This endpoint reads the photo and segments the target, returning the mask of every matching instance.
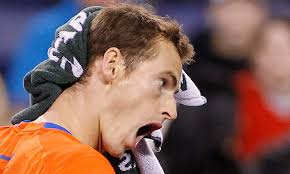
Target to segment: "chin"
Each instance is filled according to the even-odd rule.
[[[124,154],[125,150],[124,147],[123,149],[121,145],[116,146],[118,145],[112,146],[114,145],[108,145],[104,147],[104,150],[110,154],[110,155],[114,157],[119,158]]]
[[[117,158],[121,158],[125,151],[124,150],[122,151],[107,151],[110,155]]]

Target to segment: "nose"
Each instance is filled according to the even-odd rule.
[[[161,100],[162,105],[162,109],[161,111],[163,112],[161,112],[163,116],[165,116],[166,119],[172,120],[176,119],[177,115],[176,104],[176,102],[173,95],[168,95],[162,102]]]

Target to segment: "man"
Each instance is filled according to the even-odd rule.
[[[48,53],[49,59],[41,63],[24,77],[24,86],[31,96],[31,106],[17,114],[12,121],[15,126],[1,128],[0,135],[0,173],[10,174],[67,173],[114,173],[113,168],[101,153],[106,152],[115,157],[119,157],[127,150],[134,149],[140,140],[149,135],[155,130],[160,129],[164,120],[176,118],[176,105],[174,95],[178,90],[182,69],[182,64],[191,60],[193,49],[187,38],[180,30],[180,26],[171,20],[157,16],[150,11],[140,6],[123,4],[102,9],[98,7],[92,7],[85,9],[57,30],[55,39]]]

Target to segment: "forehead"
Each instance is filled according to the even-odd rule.
[[[175,46],[171,42],[167,41],[159,41],[155,46],[155,53],[151,55],[151,58],[138,65],[137,69],[136,67],[135,73],[141,73],[143,76],[160,74],[161,73],[165,72],[169,72],[176,77],[177,80],[179,80],[181,75],[182,65],[181,59],[178,52],[177,51]]]
[[[181,58],[176,48],[171,41],[161,41],[157,43],[156,48],[156,53],[152,59],[151,59],[150,63],[152,67],[156,68],[155,72],[156,71],[170,71],[178,78],[179,78],[181,74],[182,66]]]

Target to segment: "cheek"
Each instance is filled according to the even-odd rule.
[[[153,91],[149,90],[145,90],[141,91],[137,91],[135,96],[130,99],[128,107],[130,111],[129,111],[132,115],[132,117],[136,117],[139,120],[145,119],[149,116],[153,115],[155,112],[157,104],[158,99],[157,99],[156,95],[154,95]]]
[[[129,85],[125,88],[124,97],[130,105],[138,105],[139,103],[146,102],[146,101],[150,102],[154,101],[154,99],[158,98],[158,88],[153,85],[152,82],[145,83],[147,82],[137,82]]]
[[[152,115],[153,110],[154,111],[158,101],[159,96],[158,95],[158,89],[149,83],[147,84],[143,83],[145,82],[140,82],[138,83],[126,83],[126,85],[121,85],[117,88],[115,90],[111,96],[110,95],[112,103],[110,104],[112,108],[115,116],[119,115],[119,117],[123,117],[121,118],[125,120],[125,119],[135,117],[139,115],[144,115],[148,114]]]
[[[132,133],[135,131],[157,113],[158,103],[156,98],[153,94],[152,89],[148,88],[143,88],[139,85],[135,85],[140,87],[134,87],[128,86],[125,88],[119,89],[120,93],[114,100],[112,108],[110,112],[111,120],[106,120],[110,122],[105,123],[107,127],[106,132],[104,138],[103,136],[106,146],[106,150],[114,154],[120,150],[119,148],[125,144]]]

